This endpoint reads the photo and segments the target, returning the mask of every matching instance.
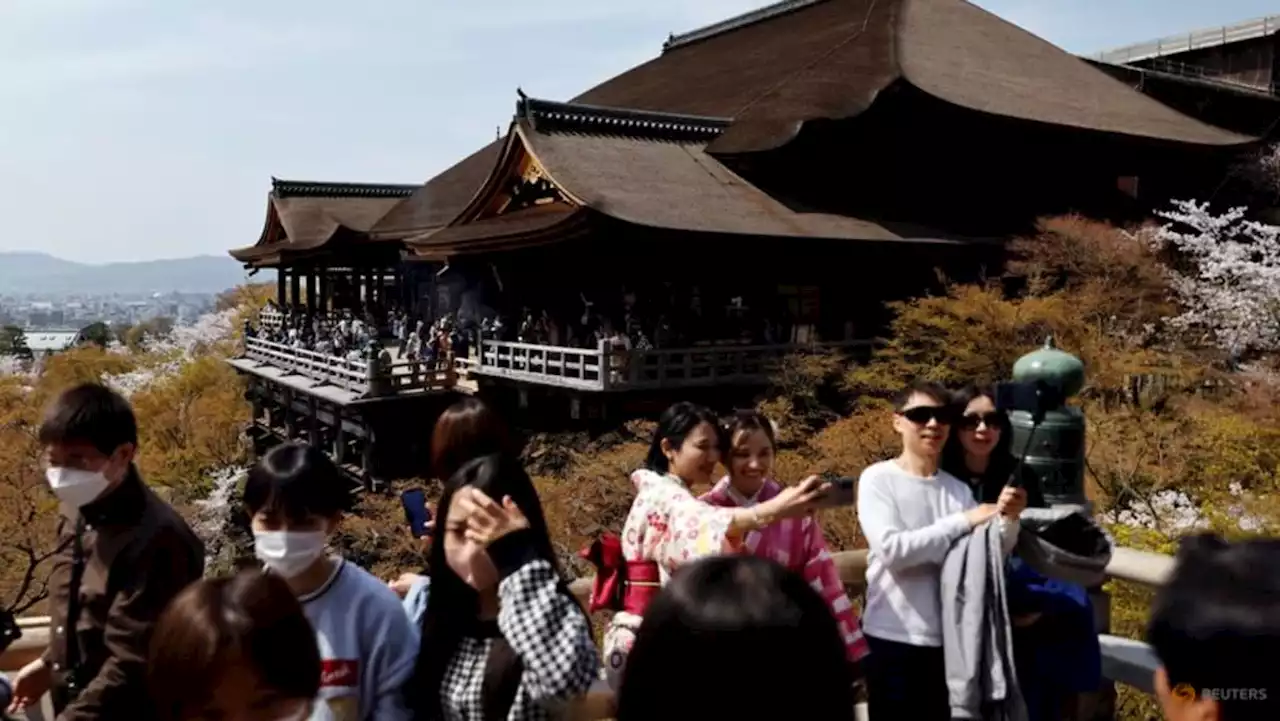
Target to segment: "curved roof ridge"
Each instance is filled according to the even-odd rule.
[[[517,118],[527,120],[540,131],[601,133],[675,140],[696,140],[709,141],[719,136],[731,125],[732,119],[728,118],[650,111],[576,103],[565,103],[532,98],[521,93],[517,106]]]
[[[673,32],[664,43],[663,52],[674,49],[747,26],[783,15],[827,0],[782,0],[782,1],[689,31],[677,34]]]
[[[272,177],[272,193],[280,197],[406,197],[414,192],[422,184],[359,183],[353,182],[302,181],[281,179]]]

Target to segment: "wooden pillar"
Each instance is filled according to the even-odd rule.
[[[322,441],[320,431],[320,425],[318,413],[319,409],[318,399],[314,396],[308,396],[308,440],[309,444],[318,448],[322,447]]]
[[[300,278],[295,267],[290,274],[290,304],[295,308],[300,307],[301,301],[301,291]]]
[[[318,280],[318,308],[321,313],[328,313],[331,307],[330,298],[331,290],[329,273],[326,268],[320,272]]]
[[[258,425],[262,419],[263,411],[263,406],[257,382],[251,381],[248,389],[248,393],[250,397],[252,418],[251,419],[251,425]]]
[[[376,490],[376,483],[374,477],[374,440],[372,430],[366,426],[366,436],[362,451],[361,467],[365,478],[366,490],[372,491]]]
[[[277,269],[277,289],[276,302],[278,307],[283,308],[286,302],[287,280],[286,282],[287,271],[283,266]]]
[[[286,438],[289,440],[294,440],[296,435],[296,430],[295,415],[293,407],[293,390],[287,387],[282,389],[283,401],[283,422]]]
[[[334,441],[333,455],[335,463],[340,467],[346,464],[346,454],[347,440],[340,409],[335,407],[335,418]]]
[[[306,279],[306,306],[309,312],[313,313],[318,309],[316,268],[312,267],[308,271]]]

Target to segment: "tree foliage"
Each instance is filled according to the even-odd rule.
[[[36,436],[44,406],[62,390],[78,382],[108,382],[129,394],[139,423],[138,467],[148,482],[181,508],[210,491],[210,477],[245,464],[247,454],[240,435],[250,411],[243,397],[243,385],[222,359],[232,340],[227,318],[203,319],[192,326],[173,328],[165,335],[161,324],[151,325],[152,341],[125,353],[93,343],[45,358],[37,374],[0,374],[0,606],[25,611],[43,600],[49,554],[53,549],[59,507],[45,485],[42,452]]]

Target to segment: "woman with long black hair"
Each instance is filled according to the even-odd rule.
[[[431,550],[432,589],[422,628],[422,643],[409,695],[419,719],[479,721],[545,719],[559,712],[568,701],[585,693],[599,673],[600,663],[588,619],[569,590],[558,567],[542,509],[531,479],[516,459],[507,453],[476,458],[462,465],[445,484]]]
[[[1008,559],[1006,569],[1007,604],[1013,626],[1012,633],[1018,682],[1026,702],[1030,721],[1054,721],[1073,717],[1071,705],[1080,692],[1096,689],[1101,680],[1100,651],[1092,624],[1092,610],[1086,590],[1073,583],[1047,578],[1032,569],[1015,554]],[[1042,508],[1046,505],[1039,484],[1031,474],[1019,472],[1017,459],[1024,449],[1012,445],[1012,428],[1007,414],[997,409],[993,387],[968,386],[953,397],[960,419],[943,451],[942,468],[970,485],[979,504],[996,501],[1003,487],[1013,482],[1026,489],[1029,508]]]

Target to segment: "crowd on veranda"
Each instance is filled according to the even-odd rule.
[[[481,340],[513,341],[528,344],[593,349],[605,342],[624,351],[692,347],[702,343],[781,344],[788,342],[788,325],[783,319],[756,312],[739,297],[729,299],[726,307],[707,310],[695,288],[690,298],[645,301],[624,287],[616,298],[611,296],[597,305],[583,294],[580,314],[524,306],[512,319],[491,311],[479,319],[448,314],[436,318],[416,315],[396,304],[319,311],[272,303],[268,307],[279,313],[279,325],[246,325],[246,333],[283,345],[356,360],[366,360],[373,340],[397,347],[399,360],[423,362],[427,370],[446,366],[455,357],[466,357]]]
[[[893,424],[902,439],[901,454],[863,470],[857,490],[857,514],[870,547],[866,601],[860,618],[844,591],[814,513],[829,502],[832,484],[814,476],[788,486],[773,478],[774,429],[753,411],[722,419],[700,406],[680,402],[662,414],[643,468],[631,474],[637,497],[619,536],[604,536],[584,552],[598,567],[588,610],[573,597],[556,560],[539,499],[503,420],[479,400],[467,399],[444,412],[431,433],[432,462],[445,487],[427,536],[427,572],[386,582],[326,549],[349,506],[348,488],[327,455],[292,442],[273,449],[250,471],[240,499],[250,519],[259,567],[223,577],[205,577],[203,545],[179,515],[146,486],[133,463],[139,436],[128,401],[100,384],[71,387],[50,404],[38,433],[47,453],[49,486],[63,508],[50,584],[51,641],[46,653],[12,678],[10,712],[19,712],[51,692],[58,719],[256,720],[539,719],[612,715],[621,721],[854,718],[855,685],[865,682],[870,716],[875,721],[1062,718],[1058,702],[1099,682],[1095,671],[1063,675],[1054,658],[1088,666],[1093,628],[1072,626],[1088,605],[1073,584],[1037,575],[1012,549],[1039,499],[1010,484],[1006,425],[989,392],[973,388],[959,396],[923,382],[909,387],[896,400]],[[1155,601],[1148,635],[1161,663],[1153,682],[1167,718],[1175,721],[1280,719],[1280,674],[1271,656],[1280,645],[1280,541],[1229,542],[1205,535],[1184,541],[1174,573]],[[598,651],[587,610],[615,611]]]

